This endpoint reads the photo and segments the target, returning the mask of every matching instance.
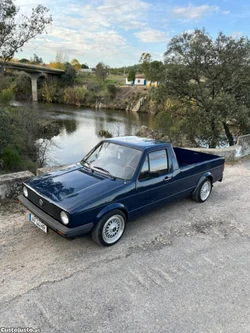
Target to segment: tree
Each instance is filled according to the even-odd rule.
[[[17,75],[15,79],[14,94],[16,99],[19,100],[28,100],[31,98],[30,79],[24,72],[20,71]]]
[[[141,56],[139,63],[140,63],[140,69],[144,74],[147,80],[151,81],[152,82],[157,82],[161,81],[164,69],[164,66],[162,62],[160,61],[155,60],[153,61],[150,53],[143,53]]]
[[[86,64],[81,64],[81,68],[84,69],[89,69],[89,66]]]
[[[155,60],[150,63],[150,67],[149,80],[152,82],[160,82],[162,81],[165,68],[164,64],[160,61]]]
[[[50,62],[49,67],[52,68],[64,70],[65,64],[66,63],[68,58],[66,54],[61,50],[58,50],[56,54],[56,60],[54,62]]]
[[[81,68],[81,65],[78,60],[74,58],[71,62],[71,64],[74,68],[77,73]]]
[[[61,80],[63,83],[63,84],[67,86],[72,84],[73,83],[76,76],[76,72],[73,66],[68,62],[66,62],[64,68],[65,73],[61,76]]]
[[[96,76],[101,80],[104,82],[104,81],[107,76],[109,72],[109,67],[102,62],[99,62],[96,66]]]
[[[19,7],[14,4],[13,0],[1,0],[0,5],[0,59],[2,60],[3,64],[9,61],[17,51],[21,49],[27,42],[39,34],[42,34],[47,26],[52,22],[52,17],[48,14],[49,10],[45,6],[39,5],[33,9],[30,17],[24,15],[18,16],[19,11]]]
[[[29,63],[29,60],[25,58],[23,58],[18,61],[21,63]]]
[[[248,39],[244,37],[237,39],[225,36],[223,33],[219,33],[218,37],[214,40],[203,30],[196,29],[193,33],[184,33],[173,38],[168,45],[168,48],[164,55],[166,67],[165,81],[158,87],[158,97],[162,100],[169,98],[176,98],[185,108],[185,113],[181,115],[185,119],[187,132],[192,131],[193,135],[198,137],[210,147],[216,147],[220,142],[221,134],[224,133],[230,145],[234,144],[234,139],[228,122],[233,121],[242,135],[250,130],[250,99],[249,95],[250,79],[250,43]]]
[[[42,65],[43,63],[43,59],[40,57],[37,56],[39,55],[33,54],[33,58],[30,59],[30,63],[33,64]]]
[[[149,53],[142,53],[142,54],[139,61],[140,65],[140,70],[145,76],[147,80],[150,72],[150,64],[152,60],[151,54]]]
[[[130,69],[128,73],[127,80],[130,81],[135,81],[135,79],[136,71],[134,69]]]

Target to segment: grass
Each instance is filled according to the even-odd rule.
[[[117,86],[121,86],[125,85],[125,76],[123,75],[117,75],[111,74],[108,76],[107,77],[103,83],[99,78],[98,79],[95,73],[79,73],[79,74],[76,79],[76,82],[79,84],[85,84],[89,82],[93,82],[101,85],[102,87],[102,89],[106,89],[107,85],[109,84],[113,84]]]

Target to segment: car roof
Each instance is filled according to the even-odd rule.
[[[136,136],[125,136],[121,137],[117,137],[103,140],[106,141],[125,146],[141,150],[145,150],[151,148],[165,148],[170,145],[169,143],[162,141],[149,138],[140,137]]]

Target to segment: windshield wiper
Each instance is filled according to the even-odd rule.
[[[112,175],[111,175],[109,171],[101,167],[96,166],[92,166],[93,170],[95,170],[95,169],[99,170],[103,172],[114,179],[116,178]]]
[[[80,161],[81,165],[82,165],[91,169],[90,163],[86,161],[82,160],[81,159],[81,163]]]
[[[88,170],[89,170],[89,172],[93,173],[94,171],[94,170],[89,162],[83,160],[80,162],[82,166]]]

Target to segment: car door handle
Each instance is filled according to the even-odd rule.
[[[168,182],[172,177],[166,176],[163,180],[164,182]]]

